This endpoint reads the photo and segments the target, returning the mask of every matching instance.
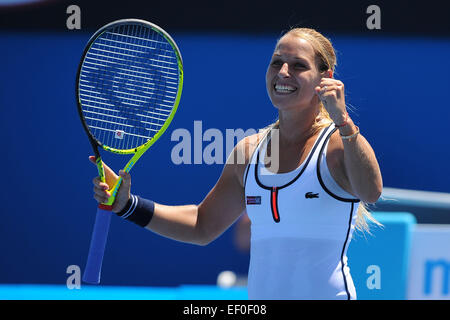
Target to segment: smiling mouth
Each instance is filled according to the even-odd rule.
[[[289,94],[296,91],[297,89],[298,88],[288,85],[275,84],[274,87],[276,93],[283,94]]]

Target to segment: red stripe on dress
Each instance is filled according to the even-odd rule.
[[[277,199],[278,194],[277,187],[273,187],[271,191],[271,208],[274,221],[278,223],[280,220],[277,203],[278,199]]]

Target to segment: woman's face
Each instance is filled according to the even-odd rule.
[[[318,98],[315,94],[314,88],[319,84],[322,76],[316,66],[316,56],[313,47],[308,41],[293,35],[287,35],[281,38],[274,52],[269,66],[266,73],[266,86],[268,93],[273,105],[281,110],[286,110],[294,108],[304,108],[309,106],[318,104]]]

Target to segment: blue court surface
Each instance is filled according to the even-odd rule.
[[[0,300],[248,300],[246,287],[236,287],[223,289],[213,285],[185,285],[177,287],[130,287],[108,286],[95,286],[81,285],[81,289],[69,289],[63,285],[43,285],[20,284],[16,285],[0,285]]]

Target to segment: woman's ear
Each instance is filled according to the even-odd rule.
[[[322,76],[326,78],[333,78],[333,71],[330,69],[325,69],[324,67],[323,71],[321,71]]]

